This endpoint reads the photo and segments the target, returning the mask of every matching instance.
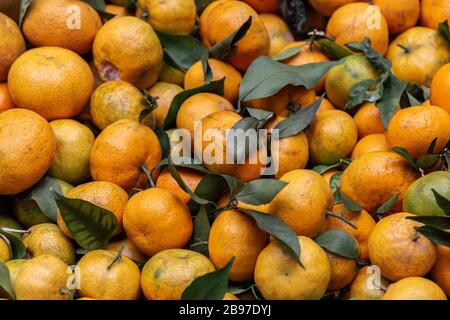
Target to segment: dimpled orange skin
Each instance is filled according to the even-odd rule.
[[[117,80],[123,80],[132,84],[140,89],[148,88],[156,82],[163,65],[163,51],[160,42],[151,26],[137,17],[126,16],[124,17],[119,17],[109,20],[98,32],[93,44],[93,56],[95,65],[102,80],[106,81]]]
[[[376,223],[372,217],[367,211],[363,210],[359,212],[353,212],[345,210],[343,205],[344,204],[340,203],[333,206],[333,212],[342,216],[348,220],[355,225],[358,229],[354,229],[354,228],[343,221],[337,218],[331,216],[327,216],[327,230],[340,229],[345,231],[352,235],[358,242],[359,246],[359,257],[364,260],[368,260],[369,259],[367,243],[370,235]]]
[[[294,38],[288,26],[284,20],[279,16],[275,14],[265,13],[260,15],[268,32],[270,40],[270,45],[269,56],[273,56],[282,51],[283,48],[288,44],[294,41]]]
[[[190,34],[194,27],[196,20],[196,4],[194,0],[166,0],[162,1],[158,0],[138,0],[136,14],[137,17],[141,17],[145,11],[149,16],[147,20],[154,29],[161,32],[176,34],[183,34],[187,35]]]
[[[278,140],[278,150],[273,149],[271,155],[274,162],[278,164],[278,169],[275,174],[275,178],[278,179],[286,173],[296,169],[304,169],[308,163],[309,155],[309,145],[305,132],[301,132],[296,135],[284,138]],[[280,116],[276,116],[266,124],[265,128],[270,131],[277,126],[282,121],[287,118]]]
[[[123,230],[122,223],[123,213],[128,200],[128,194],[119,186],[113,183],[105,181],[92,181],[78,186],[69,190],[69,191],[64,195],[69,198],[85,200],[105,209],[113,213],[117,220],[117,227],[114,234],[118,234]],[[62,232],[68,237],[73,238],[58,209],[57,222]]]
[[[439,24],[446,20],[450,20],[450,2],[447,0],[421,0],[421,23],[423,26],[435,29],[438,29]]]
[[[310,161],[315,164],[331,165],[348,156],[351,152],[357,141],[357,127],[352,117],[345,112],[340,110],[329,110],[316,115],[306,132],[309,144]]]
[[[447,300],[446,296],[442,289],[434,282],[425,278],[419,277],[409,277],[400,280],[388,286],[387,290],[383,297],[383,300]]]
[[[96,34],[102,25],[102,22],[98,13],[89,5],[83,1],[73,0],[34,0],[28,9],[25,17],[23,21],[23,32],[28,41],[36,47],[48,46],[52,46],[64,48],[71,50],[81,55],[91,51],[93,42]]]
[[[15,21],[7,16],[0,12],[0,31],[1,35],[0,42],[0,83],[6,80],[8,75],[8,71],[13,63],[26,49],[25,41],[20,30]]]
[[[370,134],[381,134],[385,132],[383,124],[380,117],[380,108],[376,107],[375,103],[365,103],[358,109],[353,117],[354,120],[358,129],[358,135],[359,139],[360,139]]]
[[[438,106],[450,113],[450,90],[447,88],[450,88],[450,62],[440,68],[436,73],[432,80],[431,87],[431,94],[430,96],[431,104]]]
[[[66,49],[54,47],[42,47],[29,50],[18,58],[11,67],[8,77],[8,85],[11,96],[15,105],[20,108],[29,109],[38,113],[48,120],[71,118],[80,113],[88,102],[94,87],[94,78],[88,64],[79,56],[75,53]]]
[[[250,217],[238,210],[227,210],[218,215],[211,227],[208,242],[209,255],[211,260],[217,269],[225,267],[232,257],[236,257],[230,271],[229,280],[238,282],[250,280],[253,276],[257,258],[261,251],[265,248],[269,241],[269,237],[267,233],[258,228],[255,221]]]
[[[169,111],[170,105],[174,97],[183,90],[183,88],[175,84],[170,83],[166,82],[158,81],[153,86],[148,89],[148,93],[153,97],[158,97],[157,101],[158,107],[154,110],[152,112],[156,122],[156,126],[163,129],[164,120],[167,115],[168,111]]]
[[[325,294],[330,278],[330,267],[326,252],[311,239],[303,236],[298,236],[301,249],[300,260],[304,266],[302,268],[287,250],[286,247],[282,246],[278,241],[272,240],[266,248],[262,251],[258,257],[255,269],[255,282],[263,297],[268,300],[318,300]]]
[[[268,54],[270,49],[270,41],[268,33],[261,18],[250,6],[240,1],[220,1],[217,3],[213,3],[211,9],[207,8],[201,15],[199,24],[200,30],[200,36],[203,43],[207,48],[210,48],[240,28],[243,23],[251,16],[252,18],[252,23],[250,28],[246,34],[241,40],[237,42],[237,50],[235,55],[227,58],[227,61],[239,70],[244,71],[254,60],[260,56]]]
[[[211,69],[213,75],[212,80],[215,81],[225,78],[224,85],[224,98],[231,102],[235,102],[239,95],[239,87],[242,80],[241,74],[231,65],[216,59],[208,59],[208,63]],[[198,61],[189,68],[185,75],[184,82],[184,89],[190,89],[204,85],[204,76],[202,66],[202,62]]]
[[[325,16],[330,16],[340,7],[341,7],[346,4],[358,1],[359,0],[308,0],[312,7],[321,14]]]
[[[123,188],[128,192],[135,187],[140,188],[144,187],[147,182],[147,177],[140,167],[145,165],[149,171],[155,164],[161,160],[161,147],[158,139],[155,133],[148,127],[132,120],[124,119],[116,122],[110,125],[102,131],[95,141],[91,151],[90,164],[91,174],[94,180],[100,180],[109,181],[115,183]]]
[[[293,66],[299,66],[312,63],[326,62],[330,59],[324,54],[315,46],[308,43],[304,41],[297,41],[291,43],[284,47],[281,51],[282,52],[291,48],[301,47],[300,51],[294,56],[282,61],[284,63]],[[314,88],[316,92],[320,92],[323,90],[326,76],[323,77],[323,78]]]
[[[241,0],[251,6],[253,9],[259,13],[277,13],[279,10],[279,0]]]
[[[426,106],[419,106],[403,109],[397,112],[392,118],[389,124],[386,135],[388,143],[392,147],[398,146],[406,149],[414,159],[426,154],[429,146],[433,139],[438,138],[433,152],[438,153],[444,149],[445,145],[450,138],[450,114],[443,109],[435,106],[428,105]]]
[[[427,238],[415,229],[423,224],[406,218],[413,215],[408,213],[400,212],[386,217],[380,220],[374,228],[369,238],[368,245],[369,254],[371,263],[380,267],[381,273],[383,276],[392,281],[397,281],[406,277],[423,276],[428,273],[436,261],[437,253],[435,245]]]
[[[326,211],[332,208],[333,202],[331,191],[324,178],[314,171],[301,169],[288,172],[279,179],[289,184],[281,190],[269,204],[269,212],[282,220],[291,227],[296,234],[311,237],[315,237],[323,231],[326,225]]]
[[[450,296],[450,248],[438,244],[436,245],[437,253],[437,259],[431,271],[431,275],[433,280],[440,286],[447,296]]]
[[[387,22],[389,27],[389,32],[392,34],[398,34],[405,31],[410,28],[415,26],[419,20],[420,12],[420,0],[399,0],[395,1],[383,0],[373,0],[373,4],[379,6],[381,11]]]
[[[151,256],[163,250],[178,248],[183,248],[189,240],[192,234],[193,226],[192,219],[187,205],[179,198],[169,191],[159,188],[151,188],[136,194],[129,200],[124,213],[123,221],[125,230],[128,237],[137,247],[140,251],[148,256]]]
[[[158,253],[149,259],[142,270],[141,279],[141,287],[146,298],[150,300],[180,300],[184,291],[192,282],[196,278],[211,272],[215,271],[214,265],[202,254],[192,251],[184,249],[169,249]]]
[[[327,251],[326,250],[330,266],[330,279],[327,290],[331,292],[339,290],[347,286],[354,278],[358,270],[356,260],[343,257],[333,253]]]
[[[370,39],[373,49],[384,55],[388,49],[389,41],[389,36],[388,25],[385,18],[380,13],[376,6],[372,6],[367,3],[358,2],[344,5],[335,11],[332,15],[328,23],[326,31],[328,35],[336,39],[336,43],[343,45],[352,42],[360,42],[366,37]],[[370,27],[371,21],[375,27]],[[379,27],[377,24],[379,21]]]
[[[393,152],[372,152],[361,156],[352,162],[344,172],[341,178],[341,192],[350,199],[361,205],[361,207],[370,213],[374,213],[378,207],[386,202],[398,193],[400,193],[398,198],[391,210],[393,212],[398,212],[402,210],[402,203],[404,195],[411,184],[419,177],[418,174],[403,157]]]
[[[56,150],[56,140],[53,132],[50,126],[46,120],[34,112],[28,110],[15,108],[0,113],[0,155],[0,169],[0,194],[5,195],[15,194],[24,191],[32,186],[40,180],[52,163]]]
[[[371,134],[366,136],[357,142],[352,152],[351,157],[353,161],[360,156],[367,153],[379,151],[391,151],[387,141],[385,134]]]
[[[0,113],[9,109],[11,109],[15,107],[11,97],[9,91],[7,83],[0,83]]]
[[[158,177],[156,183],[156,187],[168,190],[180,198],[184,202],[187,204],[191,198],[189,194],[182,189],[171,175],[168,170],[164,170]],[[177,170],[183,180],[190,190],[194,192],[196,188],[204,176],[205,175],[197,171],[185,168],[178,168]]]
[[[387,53],[386,58],[392,62],[392,71],[400,80],[404,80],[412,84],[425,85],[429,87],[433,77],[439,68],[450,61],[450,45],[442,35],[437,31],[433,29],[421,27],[413,27],[401,34],[391,42]]]

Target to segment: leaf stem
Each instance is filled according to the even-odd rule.
[[[126,243],[125,240],[121,245],[120,249],[119,249],[118,253],[111,263],[107,268],[107,270],[110,270],[115,263],[119,261],[122,257],[123,253]]]
[[[331,211],[327,211],[326,215],[331,216],[341,220],[352,227],[353,229],[357,230],[358,228],[357,226],[341,215],[339,214],[337,214]]]
[[[149,172],[147,167],[146,164],[142,164],[139,168],[147,177],[149,183],[151,188],[155,188],[156,186],[152,176],[150,172]]]

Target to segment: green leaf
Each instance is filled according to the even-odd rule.
[[[6,294],[8,299],[15,299],[14,293],[12,287],[9,271],[9,270],[6,265],[2,262],[0,262],[0,291],[2,291]]]
[[[378,80],[367,79],[369,80],[364,80],[357,83],[351,87],[349,94],[349,99],[344,107],[345,110],[349,110],[365,102],[374,102],[381,98],[383,94],[383,87]]]
[[[125,0],[124,2],[124,6],[127,11],[133,11],[133,13],[136,9],[137,5],[137,0]]]
[[[144,89],[143,92],[144,96],[141,101],[141,103],[144,107],[143,109],[140,113],[138,118],[138,122],[142,123],[150,113],[158,107],[158,102],[156,101],[160,98],[158,97],[154,97],[149,94],[147,90]]]
[[[362,207],[357,203],[351,199],[347,197],[341,192],[340,193],[342,200],[344,206],[347,211],[358,212],[362,211]]]
[[[20,28],[22,26],[23,20],[26,14],[28,9],[32,2],[32,0],[21,0],[20,3],[20,11],[18,24]]]
[[[415,162],[413,158],[405,148],[396,146],[397,147],[392,147],[391,150],[397,153],[407,160],[410,165],[417,170],[419,170],[418,169]]]
[[[162,152],[162,157],[163,159],[167,158],[170,152],[170,140],[165,130],[164,130],[160,128],[156,128],[154,131],[160,143]]]
[[[181,106],[187,99],[196,94],[201,93],[213,93],[218,95],[223,96],[224,90],[224,82],[225,78],[216,81],[212,81],[208,84],[202,86],[187,90],[182,91],[175,96],[170,105],[168,113],[164,121],[164,129],[169,129],[175,125],[176,117],[179,110]]]
[[[209,174],[210,172],[200,163],[194,159],[187,157],[171,157],[172,162],[175,167],[181,167],[185,168],[192,169],[205,174]],[[168,158],[165,158],[156,164],[152,169],[156,169],[164,166],[168,166],[169,162]]]
[[[404,91],[407,85],[406,81],[399,80],[390,72],[389,75],[383,83],[383,95],[376,103],[376,105],[380,111],[380,117],[386,131],[388,126],[391,119],[396,112],[401,98]]]
[[[232,197],[241,190],[244,185],[244,183],[238,179],[232,176],[221,174],[220,176],[226,181],[228,188],[230,191],[231,197]]]
[[[156,33],[164,49],[165,60],[169,65],[173,65],[178,69],[185,72],[194,64],[199,61],[208,57],[208,52],[199,40],[189,35],[179,35],[160,32],[155,30]],[[166,61],[168,57],[170,61]]]
[[[246,110],[248,112],[250,116],[259,120],[261,120],[265,123],[269,120],[274,117],[274,113],[272,112],[260,109],[252,108],[247,107]]]
[[[204,56],[201,61],[202,65],[202,68],[204,76],[204,82],[205,84],[209,84],[211,81],[213,77],[212,69],[211,68],[208,61],[208,57],[206,56]]]
[[[222,60],[226,58],[235,54],[237,49],[236,43],[244,37],[247,33],[251,26],[252,22],[252,16],[249,16],[247,20],[234,32],[219,42],[215,44],[212,48],[209,49],[209,56],[216,59]]]
[[[450,216],[408,216],[407,219],[413,220],[424,224],[427,225],[442,229],[450,229]]]
[[[334,203],[338,203],[342,202],[342,199],[340,191],[340,180],[343,173],[342,171],[339,171],[337,172],[331,176],[330,181],[330,188],[333,194],[334,202]]]
[[[315,238],[315,242],[327,250],[340,256],[345,257],[351,259],[358,259],[358,247],[357,243],[353,237],[348,233],[343,230],[337,229],[329,230],[323,233]]]
[[[380,53],[376,51],[372,48],[370,38],[365,38],[360,42],[356,42],[348,43],[346,46],[355,52],[362,52],[366,57],[372,64],[376,70],[380,73],[390,72],[392,67],[392,63],[388,60],[383,57]]]
[[[235,195],[236,199],[244,203],[255,205],[268,204],[288,183],[279,180],[273,179],[258,179],[249,182]]]
[[[288,249],[289,252],[300,265],[303,266],[300,260],[300,254],[301,250],[298,238],[294,231],[284,222],[276,216],[249,209],[237,208],[248,215],[254,219],[258,227],[262,230],[273,236],[275,238]]]
[[[96,10],[102,11],[104,10],[106,5],[105,0],[82,0],[87,3]]]
[[[429,168],[435,165],[439,159],[440,157],[440,155],[422,155],[424,156],[420,156],[418,160],[416,161],[416,165],[418,168],[425,169]]]
[[[185,289],[182,295],[182,300],[222,300],[225,294],[228,290],[228,276],[234,261],[234,257],[232,257],[225,267],[216,271],[211,272],[197,278]]]
[[[425,225],[418,228],[416,229],[433,242],[437,244],[439,244],[443,245],[447,247],[450,247],[450,232],[445,231],[432,226]]]
[[[292,136],[297,134],[304,130],[311,122],[313,120],[316,113],[319,108],[321,103],[323,99],[323,95],[309,106],[301,108],[284,120],[277,124],[277,125],[274,129],[279,129],[279,137],[280,139]]]
[[[288,25],[295,36],[300,36],[304,33],[302,28],[307,20],[307,15],[306,8],[303,1],[295,0],[280,0],[279,2],[280,10],[284,20]]]
[[[54,192],[61,193],[61,189],[59,184],[56,179],[46,176],[35,186],[31,189],[30,199],[34,200],[37,204],[39,208],[43,213],[47,217],[56,222],[58,208],[55,200],[53,196]]]
[[[388,212],[395,204],[397,200],[400,195],[400,193],[398,193],[393,196],[387,201],[379,207],[377,208],[376,213],[379,214],[384,214]]]
[[[276,55],[272,56],[271,58],[276,61],[282,61],[292,57],[298,54],[305,45],[299,45],[301,46],[297,46],[290,48],[289,48],[281,52]]]
[[[445,160],[446,164],[447,170],[448,171],[450,172],[450,155],[449,153],[445,153],[443,156]]]
[[[15,259],[21,259],[25,257],[26,253],[26,249],[21,239],[18,238],[18,237],[11,233],[0,230],[0,236],[2,236],[8,240],[9,241],[7,241],[11,250],[11,256]]]
[[[334,60],[339,60],[353,54],[353,52],[349,50],[345,47],[337,44],[334,41],[324,38],[322,39],[321,39],[316,42],[319,46],[320,50],[331,59]]]
[[[63,219],[77,244],[84,249],[89,250],[93,250],[101,248],[107,245],[117,229],[117,220],[113,213],[103,208],[84,200],[67,198],[59,194],[55,193],[55,199],[58,205],[62,219]]]
[[[341,159],[340,161],[334,164],[330,165],[317,165],[312,168],[312,170],[320,174],[321,175],[333,169],[339,168],[342,166],[347,164],[347,162],[351,162],[351,159]]]
[[[277,62],[266,56],[261,56],[252,63],[245,74],[240,87],[240,101],[248,101],[272,96],[288,85],[299,86],[303,86],[309,89],[313,88],[316,84],[320,82],[325,74],[334,66],[341,63],[340,61],[315,63],[298,66],[293,66],[287,65]]]
[[[189,246],[191,250],[198,252],[208,257],[208,241],[210,230],[210,224],[208,216],[205,208],[202,204],[194,220],[194,235],[190,245]]]
[[[197,12],[201,12],[211,3],[216,0],[195,0],[196,5],[197,9]]]
[[[436,202],[440,208],[444,211],[445,215],[450,216],[450,200],[445,197],[438,192],[434,189],[432,187],[431,191],[432,191],[435,198]]]
[[[449,27],[448,20],[445,20],[445,21],[439,24],[439,28],[438,29],[441,35],[450,43],[450,32]]]
[[[427,151],[429,154],[433,154],[435,149],[436,144],[438,139],[439,138],[435,137],[430,144],[427,150]]]
[[[197,186],[194,192],[197,196],[208,201],[216,203],[224,192],[227,190],[227,184],[224,178],[220,175],[210,173],[205,175]],[[192,213],[200,210],[200,206],[196,202],[191,199],[189,202],[189,207]]]
[[[416,84],[410,84],[408,83],[400,101],[400,106],[403,108],[414,106],[422,105],[425,100],[427,100],[425,92],[424,93],[424,88]]]

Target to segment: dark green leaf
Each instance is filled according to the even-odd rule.
[[[31,190],[30,198],[36,202],[38,206],[45,216],[56,222],[57,212],[58,207],[55,200],[53,196],[54,192],[61,193],[61,189],[59,184],[56,179],[46,176]]]
[[[297,134],[302,131],[310,124],[319,108],[321,103],[323,99],[323,95],[309,106],[301,108],[291,115],[286,119],[277,124],[277,126],[273,129],[279,129],[279,137],[280,139],[292,136]]]
[[[395,204],[397,200],[400,195],[400,193],[398,193],[393,196],[387,201],[379,207],[377,208],[376,213],[379,214],[384,214],[388,212]]]
[[[444,211],[444,212],[448,217],[450,214],[450,200],[445,197],[438,192],[434,189],[432,187],[431,191],[432,191],[435,198],[436,202],[440,208]]]
[[[450,229],[450,216],[408,216],[407,219],[413,220],[424,224],[427,225],[442,229]]]
[[[78,245],[87,250],[94,250],[104,247],[112,237],[117,229],[117,220],[113,213],[105,209],[83,200],[67,198],[59,194],[55,193],[55,198],[60,210],[61,216]]]
[[[272,118],[273,118],[274,114],[273,112],[267,111],[260,109],[250,108],[246,108],[246,110],[249,114],[250,116],[259,120],[261,120],[265,123]]]
[[[136,9],[137,5],[137,0],[125,0],[124,2],[124,6],[127,11],[133,11],[133,13]]]
[[[434,152],[434,151],[437,141],[437,139],[439,138],[435,137],[430,144],[427,150],[427,151],[429,154],[433,154]]]
[[[337,44],[333,41],[325,38],[317,41],[321,51],[329,57],[330,59],[335,60],[339,60],[348,56],[352,55],[353,53],[345,47]]]
[[[252,117],[247,117],[240,120],[236,123],[234,125],[229,132],[226,140],[227,142],[227,157],[232,157],[236,163],[244,163],[250,154],[253,154],[257,151],[258,145],[257,141],[258,137],[257,130],[263,126],[265,122]]]
[[[418,168],[425,169],[429,168],[435,165],[439,159],[441,157],[438,155],[422,155],[424,156],[420,156],[418,160],[416,161],[416,165]]]
[[[171,157],[172,163],[177,167],[181,167],[195,170],[200,172],[206,174],[210,173],[202,164],[191,158],[187,157]],[[164,166],[168,166],[169,161],[167,157],[156,164],[152,169],[156,169]]]
[[[160,128],[156,128],[154,131],[157,136],[161,146],[162,153],[162,157],[163,159],[167,158],[170,152],[170,141],[166,131]]]
[[[389,75],[383,83],[384,91],[383,95],[376,103],[377,108],[380,109],[380,117],[385,129],[386,130],[390,121],[392,117],[396,112],[402,95],[406,87],[407,83],[406,81],[399,80],[390,72]]]
[[[170,127],[175,125],[176,117],[179,110],[182,104],[190,97],[196,94],[201,93],[213,93],[218,95],[223,96],[224,90],[224,78],[216,81],[212,81],[208,84],[202,86],[187,90],[181,92],[176,95],[172,101],[167,115],[164,121],[164,129],[170,129]]]
[[[200,253],[208,257],[208,241],[210,229],[210,224],[208,216],[205,207],[201,206],[194,220],[194,235],[191,243],[189,247],[192,250]]]
[[[227,185],[225,179],[220,175],[210,173],[205,175],[197,186],[194,192],[198,196],[203,199],[216,203],[224,192],[227,190]],[[196,202],[191,199],[189,202],[189,206],[191,210],[191,212],[195,212],[199,210],[200,206]]]
[[[358,247],[357,243],[353,237],[348,233],[343,230],[336,229],[334,230],[329,230],[323,233],[315,238],[315,242],[327,250],[340,256],[345,257],[351,259],[358,259]]]
[[[14,293],[12,287],[9,271],[9,270],[6,265],[2,262],[0,262],[0,291],[4,291],[4,292],[7,296],[8,299],[13,299],[15,298]]]
[[[158,102],[156,101],[160,98],[158,97],[154,97],[149,94],[147,90],[143,91],[144,96],[142,99],[141,103],[144,107],[144,108],[140,113],[138,119],[139,122],[142,123],[150,113],[158,107]]]
[[[330,188],[333,194],[334,202],[335,203],[341,203],[342,201],[342,199],[340,191],[340,180],[343,173],[342,171],[339,171],[337,172],[331,176],[330,181]]]
[[[204,82],[205,84],[209,84],[211,81],[213,77],[212,69],[211,68],[208,61],[208,57],[206,56],[204,57],[203,57],[201,61],[204,78]]]
[[[215,0],[195,0],[195,1],[197,8],[197,12],[202,12],[208,5],[214,1]]]
[[[244,203],[255,205],[259,205],[269,203],[288,183],[279,180],[273,179],[258,179],[249,182],[235,195],[236,199]]]
[[[303,27],[307,19],[307,15],[305,6],[303,1],[295,0],[279,0],[280,10],[283,17],[283,19],[288,25],[295,36],[301,36],[303,33]]]
[[[19,19],[18,23],[19,27],[22,26],[23,20],[26,14],[28,9],[32,2],[32,0],[21,0],[20,3],[20,10]]]
[[[409,106],[417,106],[422,104],[413,96],[413,95],[408,92],[406,92],[406,93],[408,97],[409,102]]]
[[[424,89],[420,86],[416,84],[410,84],[408,83],[400,101],[400,106],[403,108],[414,106],[422,105],[425,100],[426,100],[425,95]]]
[[[345,110],[349,110],[365,102],[374,102],[378,100],[382,97],[384,89],[380,82],[375,80],[370,79],[368,80],[364,80],[357,83],[351,87],[349,94],[349,99],[344,107]]]
[[[336,163],[331,165],[317,165],[312,168],[312,170],[320,174],[321,175],[325,173],[330,170],[335,169],[340,167],[343,163],[344,162],[340,161]]]
[[[444,157],[446,163],[447,171],[450,172],[450,155],[449,153],[445,153],[443,156],[443,159]]]
[[[346,196],[341,192],[340,193],[342,200],[344,206],[347,211],[358,212],[360,212],[362,209],[360,205],[351,199]]]
[[[439,28],[438,28],[441,35],[450,43],[450,32],[449,27],[448,20],[445,20],[445,21],[439,24]]]
[[[106,5],[105,0],[82,0],[87,3],[95,9],[99,11],[104,11]]]
[[[293,66],[287,65],[277,62],[266,56],[262,56],[253,61],[248,69],[241,83],[240,90],[240,101],[248,101],[272,96],[288,85],[299,86],[303,86],[309,89],[313,88],[316,84],[320,82],[329,69],[336,65],[342,63],[338,61],[315,63],[298,66]]]
[[[21,239],[18,238],[18,237],[11,233],[0,230],[0,235],[3,235],[8,241],[9,247],[10,245],[11,252],[13,259],[21,259],[25,257],[26,253],[26,249]]]
[[[299,45],[301,46],[297,46],[290,48],[289,48],[271,57],[273,60],[278,61],[282,61],[292,57],[298,54],[305,45]]]
[[[184,291],[182,295],[182,300],[222,300],[225,294],[228,290],[228,276],[234,261],[234,256],[227,264],[224,268],[206,274],[195,279]]]
[[[417,230],[433,242],[437,244],[439,244],[443,245],[447,247],[450,247],[450,232],[445,231],[434,227],[425,225],[418,228]]]
[[[260,229],[266,232],[271,235],[283,244],[298,263],[302,266],[300,259],[300,254],[301,250],[298,238],[294,231],[284,222],[277,217],[272,215],[248,209],[238,208],[242,211],[253,218],[257,224]]]
[[[409,164],[417,170],[419,170],[418,169],[414,160],[407,150],[405,148],[401,147],[392,147],[391,150],[397,153],[407,160]]]
[[[388,60],[383,57],[380,53],[376,51],[372,48],[370,39],[365,38],[360,42],[347,43],[347,47],[348,47],[355,52],[362,52],[366,57],[372,64],[376,70],[380,73],[390,72],[392,67],[392,63]]]
[[[236,43],[244,37],[250,28],[252,23],[252,18],[250,15],[247,20],[242,24],[240,28],[219,42],[215,44],[212,48],[209,49],[209,56],[216,59],[222,60],[229,56],[233,56],[236,52],[237,48]]]
[[[232,176],[221,174],[221,177],[226,181],[228,188],[230,191],[231,197],[232,197],[238,192],[239,192],[244,185],[244,183],[238,179]]]

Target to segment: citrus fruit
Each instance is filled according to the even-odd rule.
[[[425,278],[417,277],[409,277],[400,280],[388,286],[387,290],[384,296],[383,295],[383,300],[447,300],[446,296],[442,289],[436,284],[430,280]]]
[[[445,293],[448,296],[450,296],[450,274],[449,270],[450,266],[450,249],[443,245],[437,245],[437,259],[431,271],[431,275],[434,282],[435,281]]]
[[[196,278],[211,272],[215,271],[214,265],[204,256],[199,253],[193,251],[182,249],[169,249],[158,253],[148,260],[142,270],[141,279],[141,287],[146,298],[150,300],[180,300],[183,292]]]
[[[93,43],[93,54],[94,62],[100,76],[104,81],[121,80],[127,81],[140,89],[144,89],[149,87],[157,81],[160,72],[162,68],[162,63],[163,53],[161,45],[152,27],[147,23],[136,17],[126,16],[109,20],[98,32]],[[130,34],[135,35],[130,38]]]
[[[144,263],[146,262],[148,258],[139,251],[138,249],[130,239],[126,238],[125,239],[112,242],[105,247],[105,251],[106,250],[117,253],[121,250],[121,249],[123,245],[123,248],[122,255],[127,257],[139,264]]]
[[[138,266],[130,259],[123,255],[118,258],[117,253],[105,250],[95,250],[87,253],[77,263],[80,281],[80,286],[77,291],[80,297],[87,297],[100,300],[137,300],[140,295],[140,272]]]
[[[331,292],[339,290],[345,287],[352,282],[358,270],[356,260],[348,258],[326,251],[330,267],[330,278],[327,290]]]
[[[381,300],[389,283],[387,280],[377,273],[376,266],[365,266],[358,271],[355,277],[350,286],[348,296],[348,300]]]
[[[16,23],[12,19],[0,12],[0,32],[2,36],[0,40],[0,83],[6,80],[11,66],[16,59],[26,50],[25,41],[19,28]]]
[[[0,213],[0,228],[8,228],[13,229],[20,230],[23,228],[22,227],[18,222],[17,220],[7,214],[3,213]],[[10,232],[11,234],[16,236],[17,238],[22,239],[22,233]]]
[[[279,11],[279,0],[241,0],[251,6],[253,9],[259,13],[266,13],[270,12],[271,13],[275,13]]]
[[[381,120],[380,113],[380,109],[373,103],[364,103],[356,112],[353,117],[355,122],[358,129],[358,133],[359,139],[361,139],[366,136],[370,134],[383,134],[385,131],[384,126]]]
[[[340,7],[346,4],[351,3],[356,1],[358,0],[308,0],[309,2],[316,11],[325,16],[330,16]]]
[[[352,160],[354,160],[360,156],[367,153],[379,151],[389,151],[390,149],[388,143],[384,134],[369,134],[357,142],[353,149],[351,156]]]
[[[56,149],[56,140],[51,128],[47,121],[35,112],[28,110],[15,108],[0,113],[0,154],[2,154],[0,160],[0,194],[6,195],[11,194],[15,194],[24,191],[37,183],[49,168],[54,157]]]
[[[8,83],[0,83],[0,112],[2,112],[15,107],[11,97],[9,91],[7,84]]]
[[[27,259],[13,259],[15,260],[10,260],[4,264],[7,266],[9,272],[11,284],[12,288],[14,288],[15,282],[18,274],[21,268],[24,264],[24,263],[28,261]]]
[[[265,247],[258,257],[255,269],[255,282],[263,297],[269,300],[318,300],[323,296],[327,289],[330,278],[330,267],[327,256],[324,250],[311,239],[303,236],[298,237],[301,249],[300,260],[303,267],[292,257],[285,247],[275,240],[272,240],[266,248]]]
[[[127,236],[136,246],[140,251],[148,256],[152,256],[157,253],[163,250],[184,247],[191,237],[193,226],[192,219],[187,205],[179,198],[169,191],[159,188],[152,188],[138,193],[131,197],[126,206],[123,219],[125,229]]]
[[[402,156],[392,152],[380,152],[367,153],[354,160],[347,168],[342,175],[341,180],[341,192],[351,200],[357,203],[364,209],[372,214],[382,205],[398,193],[398,198],[391,210],[395,212],[401,211],[403,198],[408,188],[419,176],[416,172]]]
[[[282,49],[288,44],[294,41],[294,37],[285,21],[279,16],[275,14],[267,13],[259,14],[268,32],[270,40],[270,45],[269,56],[273,56],[283,51]]]
[[[91,151],[90,164],[91,175],[95,181],[109,181],[114,183],[129,191],[134,187],[139,188],[144,187],[147,181],[147,177],[142,170],[142,166],[146,166],[147,170],[151,170],[155,164],[161,160],[161,147],[155,133],[148,127],[135,121],[127,119],[122,119],[110,125],[104,129],[96,139]]]
[[[170,108],[172,101],[177,94],[183,91],[183,88],[176,84],[171,83],[167,82],[157,81],[153,86],[148,89],[148,93],[153,97],[158,97],[157,102],[157,108],[152,111],[153,117],[155,118],[156,126],[163,129],[165,119]]]
[[[329,110],[335,110],[336,108],[334,106],[328,99],[324,98],[323,98],[319,107],[316,113],[316,115]]]
[[[415,229],[423,224],[406,218],[413,215],[408,213],[400,212],[386,217],[380,220],[374,228],[369,238],[368,245],[370,260],[373,264],[379,266],[383,276],[392,281],[396,281],[408,277],[423,276],[429,272],[434,264],[437,254],[435,246],[430,240]]]
[[[419,19],[420,13],[420,0],[399,0],[395,1],[383,0],[374,0],[373,4],[379,7],[388,24],[390,34],[399,34],[416,25]]]
[[[448,0],[421,0],[421,24],[426,27],[431,28],[438,29],[438,25],[446,20],[448,20],[450,15],[450,4]]]
[[[168,170],[164,170],[164,171],[160,173],[156,182],[156,187],[168,190],[180,198],[184,203],[188,204],[191,198],[189,194],[183,190],[172,176]],[[183,181],[189,188],[193,193],[196,188],[204,176],[205,175],[195,170],[184,168],[178,168],[177,170],[180,176]]]
[[[4,263],[8,261],[12,258],[11,254],[11,250],[8,242],[2,237],[0,237],[0,262],[2,262]]]
[[[185,73],[163,62],[163,66],[161,71],[159,75],[159,81],[161,81],[170,83],[175,84],[179,86],[183,86],[184,85],[184,81]]]
[[[450,85],[450,62],[440,68],[436,73],[433,78],[431,85],[431,93],[430,97],[431,101],[431,104],[438,106],[450,113],[450,94],[448,88]]]
[[[84,107],[88,102],[94,87],[94,78],[88,64],[79,56],[70,50],[56,47],[42,47],[29,50],[22,55],[15,61],[10,70],[8,77],[8,85],[11,96],[15,105],[20,108],[29,109],[36,112],[48,120],[70,118],[80,113]]]
[[[93,42],[96,34],[102,24],[99,14],[89,5],[83,1],[73,0],[33,0],[23,21],[23,32],[26,38],[33,46],[38,47],[51,46],[65,48],[73,51],[79,54],[84,54],[91,51]]]
[[[105,8],[104,9],[105,12],[112,14],[116,17],[129,16],[130,14],[128,10],[123,6],[121,6],[113,4],[106,4]],[[103,19],[105,23],[107,20],[107,19]]]

